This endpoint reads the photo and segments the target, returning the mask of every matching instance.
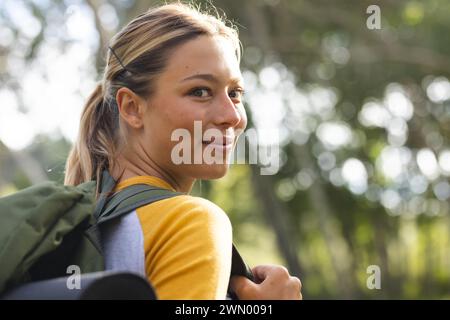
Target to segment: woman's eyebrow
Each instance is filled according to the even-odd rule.
[[[220,81],[218,78],[211,74],[195,74],[195,75],[184,78],[184,79],[180,81],[183,82],[196,79],[200,79],[216,83],[219,83]],[[244,81],[239,77],[234,78],[230,79],[230,82],[238,84],[238,83],[242,83]]]

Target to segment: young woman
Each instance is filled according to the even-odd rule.
[[[240,299],[300,299],[301,280],[290,276],[285,267],[272,265],[263,265],[252,268],[257,284],[244,277],[230,277],[232,238],[232,227],[226,214],[217,206],[207,200],[188,195],[196,179],[213,179],[223,177],[228,169],[227,161],[180,163],[173,159],[173,150],[180,141],[172,141],[172,135],[177,129],[189,133],[192,159],[196,150],[214,149],[213,154],[227,160],[239,134],[246,127],[247,121],[242,101],[243,83],[239,67],[240,45],[236,31],[217,18],[178,3],[166,5],[147,11],[133,20],[114,36],[110,44],[103,78],[87,101],[81,119],[79,137],[67,160],[65,184],[75,185],[94,178],[98,181],[106,168],[117,182],[115,192],[135,184],[146,184],[181,192],[185,194],[140,207],[107,227],[102,233],[102,239],[107,269],[126,270],[140,273],[150,281],[160,299],[225,299],[229,284]],[[200,124],[202,133],[211,128],[222,134],[222,138],[197,138],[195,124]]]

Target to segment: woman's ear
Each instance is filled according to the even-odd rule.
[[[122,119],[131,127],[136,129],[140,129],[143,125],[144,105],[144,101],[137,95],[132,91],[126,87],[122,87],[117,91],[116,95],[116,99],[118,107],[119,112]]]

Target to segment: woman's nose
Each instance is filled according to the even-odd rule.
[[[236,127],[241,121],[242,117],[238,110],[237,105],[227,94],[222,94],[218,100],[216,107],[214,111],[215,113],[213,118],[216,125],[226,127]]]

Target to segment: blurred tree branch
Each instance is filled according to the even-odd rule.
[[[96,0],[85,0],[87,5],[91,8],[94,16],[94,21],[99,37],[99,47],[96,54],[96,69],[99,74],[105,64],[104,55],[105,57],[105,51],[107,47],[109,40],[113,33],[108,32],[103,26],[99,14],[99,8],[102,1]]]
[[[286,12],[291,11],[291,14],[283,15],[283,19],[278,19],[278,24],[282,29],[278,37],[273,38],[275,47],[282,53],[312,51],[312,54],[321,55],[320,47],[307,48],[302,44],[298,35],[292,33],[292,25],[283,21],[285,15],[287,20],[292,14],[318,27],[319,30],[336,30],[336,27],[355,36],[351,59],[356,63],[372,63],[376,61],[394,61],[402,63],[422,66],[426,72],[434,72],[450,74],[450,59],[448,55],[437,52],[429,48],[403,44],[400,40],[394,41],[389,41],[387,36],[383,38],[383,32],[388,34],[389,30],[370,30],[366,28],[366,20],[367,16],[365,10],[369,4],[360,2],[354,4],[360,9],[361,15],[355,15],[353,11],[347,11],[342,9],[334,2],[320,5],[315,1],[300,1],[298,6],[287,6],[289,2],[281,2],[278,10]]]

